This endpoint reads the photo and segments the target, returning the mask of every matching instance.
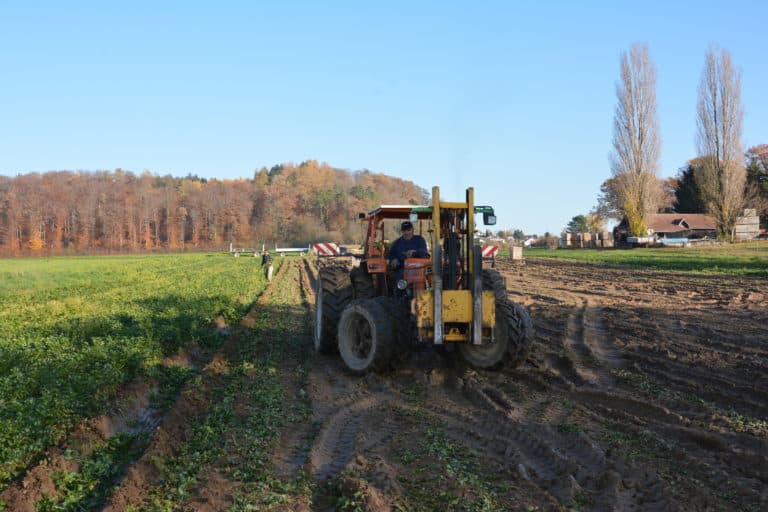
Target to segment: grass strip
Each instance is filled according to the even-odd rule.
[[[4,325],[0,338],[0,490],[20,474],[48,447],[61,441],[80,419],[102,413],[123,384],[142,375],[153,379],[163,357],[191,344],[212,350],[221,343],[222,338],[212,327],[217,316],[228,321],[241,317],[266,285],[258,261],[223,256],[199,254],[119,257],[5,260],[0,281],[0,324]],[[157,396],[161,402],[172,398]],[[184,379],[183,374],[168,378]]]
[[[540,248],[525,249],[524,254],[526,258],[542,258],[575,261],[593,264],[604,264],[646,269],[651,269],[760,277],[768,277],[768,243],[752,242],[745,245],[730,245],[696,248],[648,248],[599,250],[593,249],[563,249],[551,250]]]

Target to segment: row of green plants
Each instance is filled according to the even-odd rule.
[[[211,396],[212,406],[205,417],[196,422],[192,439],[182,447],[178,456],[162,462],[163,472],[162,484],[151,491],[147,501],[135,510],[162,512],[183,509],[190,498],[193,488],[204,480],[207,469],[214,468],[237,486],[234,492],[232,511],[265,510],[275,507],[288,507],[297,500],[308,500],[313,488],[310,477],[302,471],[295,478],[287,480],[275,476],[269,456],[283,428],[309,421],[311,410],[306,393],[301,389],[298,397],[289,395],[285,382],[289,375],[302,381],[306,372],[302,354],[310,332],[308,313],[302,302],[301,292],[295,285],[299,277],[298,266],[292,265],[277,279],[269,297],[253,314],[253,325],[247,329],[239,329],[233,333],[237,343],[237,351],[227,350],[227,364],[214,388],[204,391]],[[200,389],[211,386],[210,382],[199,381]]]
[[[204,350],[214,350],[221,342],[222,336],[215,326],[235,322],[267,285],[257,258],[233,258],[223,255],[187,254],[119,257],[27,259],[0,260],[0,450],[0,490],[17,477],[50,446],[60,442],[79,421],[107,410],[122,385],[139,376],[157,380],[163,358],[187,347],[197,346]]]

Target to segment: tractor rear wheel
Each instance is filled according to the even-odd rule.
[[[343,267],[328,266],[320,269],[315,296],[315,311],[314,346],[316,351],[322,353],[333,353],[337,347],[337,327],[342,312],[352,299],[352,288],[350,280],[349,270]]]
[[[522,363],[526,357],[533,339],[533,328],[531,319],[527,311],[523,306],[508,300],[506,288],[502,277],[497,270],[485,269],[482,273],[483,286],[484,290],[493,291],[495,296],[496,322],[494,329],[494,342],[481,345],[465,344],[459,345],[459,350],[465,360],[474,367],[485,369],[494,369],[500,367],[503,363],[508,362],[514,367]]]
[[[373,298],[376,294],[372,279],[370,275],[363,267],[356,267],[351,270],[350,274],[353,290],[353,295],[355,299],[369,298]]]
[[[343,312],[338,325],[338,348],[341,356],[347,366],[353,373],[362,374],[372,370],[382,370],[387,366],[391,358],[395,335],[394,322],[393,316],[375,299],[361,299],[352,301]]]

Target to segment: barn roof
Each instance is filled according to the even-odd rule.
[[[647,223],[649,229],[653,230],[653,232],[663,232],[667,233],[691,230],[715,230],[715,223],[711,216],[705,214],[695,213],[659,213],[650,216]]]

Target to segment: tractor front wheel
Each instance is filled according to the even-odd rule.
[[[506,360],[507,356],[508,337],[506,335],[505,321],[499,319],[500,309],[498,302],[496,308],[497,322],[497,326],[494,330],[494,343],[487,342],[481,345],[476,345],[469,343],[463,343],[459,345],[459,350],[464,360],[472,366],[476,368],[487,369],[493,369],[498,367]]]
[[[510,363],[512,367],[516,367],[525,361],[533,343],[534,335],[534,329],[532,320],[526,308],[520,304],[511,301],[507,301],[507,311],[505,315],[507,319],[507,331],[509,339],[508,353],[510,358]]]
[[[466,344],[459,345],[459,349],[462,356],[470,365],[483,369],[495,369],[506,363],[513,367],[519,366],[527,357],[533,338],[533,328],[531,319],[526,309],[519,304],[506,300],[498,300],[496,304],[496,324],[494,328],[494,342],[480,345]]]
[[[496,322],[493,332],[494,342],[480,345],[468,344],[459,344],[459,350],[463,358],[472,366],[483,369],[495,369],[507,362],[514,367],[519,366],[526,359],[534,336],[534,332],[531,318],[526,309],[521,305],[508,300],[506,287],[502,277],[497,270],[486,269],[482,270],[483,290],[493,291],[495,296]]]
[[[343,360],[347,366],[353,373],[362,374],[372,370],[383,370],[388,364],[391,357],[395,334],[392,315],[375,299],[361,299],[352,301],[342,314],[338,326],[338,349]]]

